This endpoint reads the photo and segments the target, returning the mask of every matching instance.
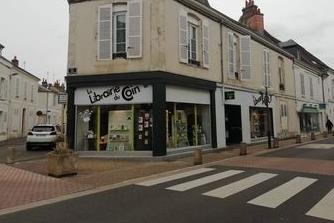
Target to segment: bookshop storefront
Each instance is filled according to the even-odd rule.
[[[154,76],[144,75],[139,79],[132,78],[128,80],[127,76],[133,76],[133,74],[123,75],[112,75],[76,76],[67,77],[68,91],[69,91],[68,130],[67,134],[70,147],[83,152],[100,152],[111,154],[115,153],[138,154],[138,152],[145,152],[157,156],[167,155],[168,151],[177,151],[178,149],[202,147],[216,148],[215,125],[211,125],[215,120],[215,110],[214,105],[215,83],[206,81],[210,85],[200,84],[201,80],[157,72]],[[210,87],[213,89],[193,88],[197,85]],[[95,79],[99,78],[98,82],[86,81],[91,78]]]

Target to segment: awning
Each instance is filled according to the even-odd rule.
[[[319,109],[318,108],[310,107],[304,107],[301,111],[301,113],[320,113]]]

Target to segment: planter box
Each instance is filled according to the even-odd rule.
[[[58,177],[62,177],[66,176],[75,175],[77,174],[77,166],[78,154],[72,152],[64,153],[59,154],[54,152],[52,152],[48,154],[48,174],[49,176]]]

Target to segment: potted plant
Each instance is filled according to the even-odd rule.
[[[76,175],[77,173],[77,166],[78,154],[73,152],[72,150],[68,149],[66,143],[62,142],[61,143],[57,143],[56,149],[48,154],[48,174],[49,176],[58,177],[62,177],[72,175]]]

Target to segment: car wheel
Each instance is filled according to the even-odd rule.
[[[32,146],[30,145],[26,145],[26,150],[28,151],[32,151]]]

